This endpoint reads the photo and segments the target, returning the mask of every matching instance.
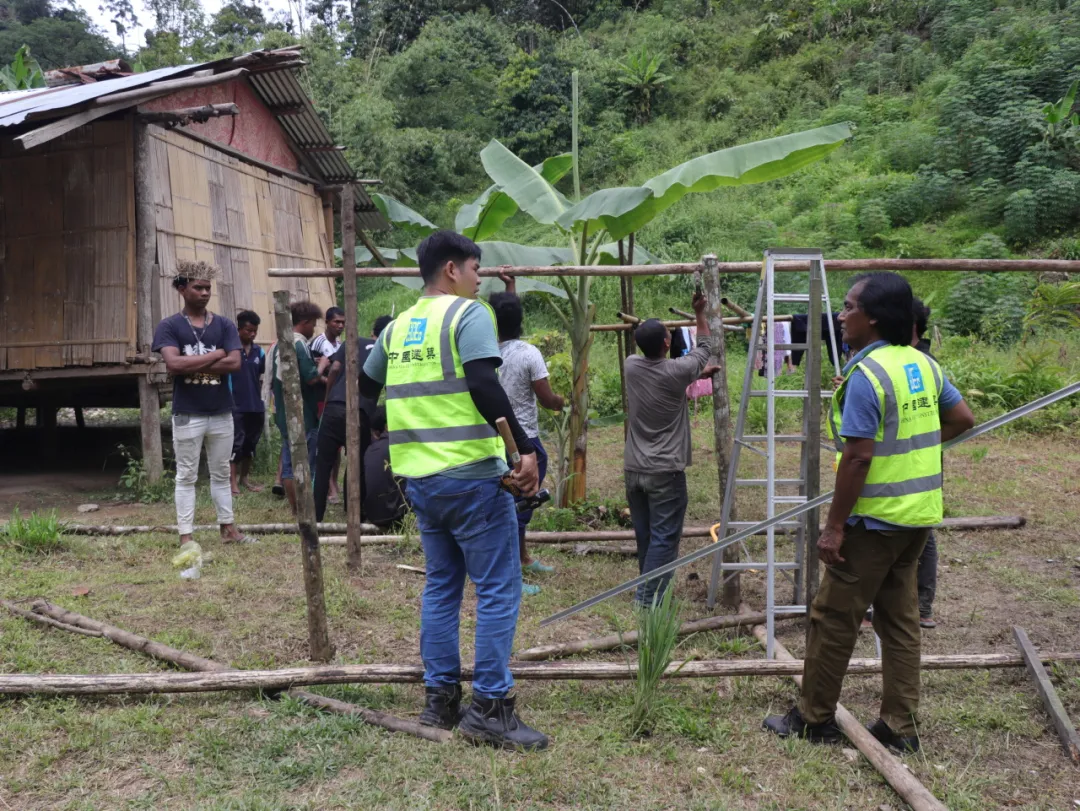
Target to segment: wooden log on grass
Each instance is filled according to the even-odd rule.
[[[170,672],[75,675],[43,674],[0,674],[0,694],[84,695],[206,692],[244,690],[283,691],[299,686],[336,684],[410,684],[423,682],[423,664],[395,664],[329,665],[268,670],[233,670],[214,662],[218,669],[199,672]],[[566,681],[627,681],[636,678],[636,663],[584,661],[545,662],[512,662],[511,673],[519,680]],[[683,679],[747,676],[799,676],[804,665],[801,660],[724,659],[671,662],[664,677]],[[925,657],[923,669],[972,669],[1023,665],[1022,657],[1010,654]],[[881,673],[881,661],[877,659],[852,659],[848,674]],[[1043,658],[1052,661],[1079,661],[1080,652],[1044,654]],[[471,681],[474,673],[470,667],[462,667],[462,681]]]
[[[282,384],[296,495],[297,529],[301,539],[302,563],[307,606],[310,658],[316,661],[329,661],[335,652],[330,642],[327,623],[319,539],[316,527],[315,512],[303,419],[303,407],[290,306],[290,291],[274,291],[274,308],[278,341],[277,367]]]
[[[36,600],[31,607],[33,612],[60,622],[66,630],[77,629],[96,632],[118,645],[198,673],[211,674],[237,672],[214,660],[196,656],[52,604],[45,600]],[[334,713],[358,717],[366,723],[397,732],[401,732],[437,743],[448,743],[453,737],[451,732],[421,725],[417,722],[398,718],[383,712],[375,711],[352,704],[300,690],[289,690],[287,694],[291,697],[313,707]]]
[[[613,650],[625,646],[634,646],[637,642],[639,632],[632,630],[621,634],[616,634],[562,643],[534,647],[518,652],[514,658],[521,661],[538,661],[564,657],[588,652]],[[741,614],[710,617],[683,623],[678,630],[678,636],[684,636],[695,633],[726,628],[755,625],[765,621],[765,613],[757,614]],[[782,617],[793,618],[803,615],[789,614]]]
[[[0,600],[0,604],[11,613],[38,624],[90,637],[101,637],[104,635],[99,631],[90,630],[64,623],[50,617],[40,615],[26,610],[7,600]]]
[[[1018,626],[1014,626],[1013,631],[1015,639],[1029,673],[1034,681],[1045,708],[1053,723],[1066,757],[1075,765],[1080,765],[1080,736],[1074,728],[1064,707],[1040,659],[1039,655],[1024,630]]]
[[[846,736],[871,763],[897,793],[903,799],[916,811],[947,811],[946,807],[916,778],[911,774],[900,760],[889,752],[844,706],[838,703],[836,709],[836,721]],[[778,640],[774,640],[775,661],[797,661]],[[753,627],[754,635],[762,645],[766,645],[767,631],[765,625],[760,624]],[[802,676],[792,676],[796,683],[801,687]]]
[[[117,536],[135,534],[164,533],[178,533],[178,528],[176,524],[150,525],[77,525],[70,524],[62,526],[62,533],[67,534],[94,536]],[[260,524],[238,524],[240,532],[266,534],[296,534],[296,523],[262,523]],[[343,533],[347,531],[347,523],[320,523],[316,525],[319,532],[332,533]],[[360,525],[362,533],[376,533],[381,531],[379,527],[366,523]],[[195,525],[193,531],[218,531],[218,525]]]

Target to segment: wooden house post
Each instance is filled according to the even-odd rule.
[[[148,482],[157,483],[163,475],[163,464],[160,417],[160,400],[156,384],[150,380],[150,350],[153,338],[152,299],[157,253],[156,213],[153,192],[154,187],[151,154],[151,139],[147,125],[134,119],[134,165],[136,226],[136,296],[138,353],[147,365],[147,373],[138,375],[142,456]]]

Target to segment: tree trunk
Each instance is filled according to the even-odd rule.
[[[569,445],[572,457],[572,476],[564,493],[564,507],[584,500],[586,492],[588,411],[589,407],[588,372],[593,335],[589,330],[595,314],[595,306],[587,302],[582,309],[574,308],[574,321],[571,339],[572,343],[573,383],[571,394],[572,410],[570,421]]]
[[[307,603],[310,656],[313,661],[329,661],[333,656],[334,651],[329,639],[326,615],[322,569],[304,425],[302,397],[289,303],[291,294],[287,291],[274,291],[274,306],[278,337],[278,366],[282,383],[296,494],[298,529],[301,539],[302,562]]]
[[[361,494],[363,465],[360,453],[361,441],[360,408],[358,382],[360,371],[359,347],[357,341],[359,337],[355,251],[354,193],[352,185],[346,182],[341,192],[341,220],[344,304],[346,323],[346,365],[343,371],[346,382],[346,454],[347,458],[346,505],[348,526],[347,567],[351,572],[358,573],[361,567]]]

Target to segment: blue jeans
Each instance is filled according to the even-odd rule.
[[[290,442],[287,434],[282,433],[281,457],[282,467],[281,480],[294,479],[291,455]],[[309,474],[313,479],[317,444],[318,428],[307,431],[305,438],[308,451]]]
[[[671,562],[677,558],[688,500],[685,473],[681,471],[649,474],[624,470],[626,494],[636,539],[639,573],[645,573]],[[663,593],[672,577],[668,574],[639,585],[635,595],[635,603],[648,607],[652,605],[654,595]]]
[[[471,480],[434,475],[407,481],[407,493],[418,522],[426,563],[426,580],[422,599],[420,648],[425,668],[425,685],[433,687],[457,684],[460,680],[459,617],[466,575],[475,583],[477,598],[473,694],[485,698],[504,698],[513,686],[509,665],[521,597],[521,569],[513,498],[500,487],[498,478]]]
[[[548,463],[548,455],[538,436],[530,439],[535,447],[538,470],[538,480],[541,487],[542,487],[546,475]],[[516,513],[518,528],[518,536],[520,542],[524,542],[526,529],[535,510],[526,510]]]

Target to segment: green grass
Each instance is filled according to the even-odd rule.
[[[28,554],[43,554],[59,551],[64,548],[60,524],[55,511],[44,514],[33,512],[24,519],[17,507],[0,533],[0,546],[13,548]]]

